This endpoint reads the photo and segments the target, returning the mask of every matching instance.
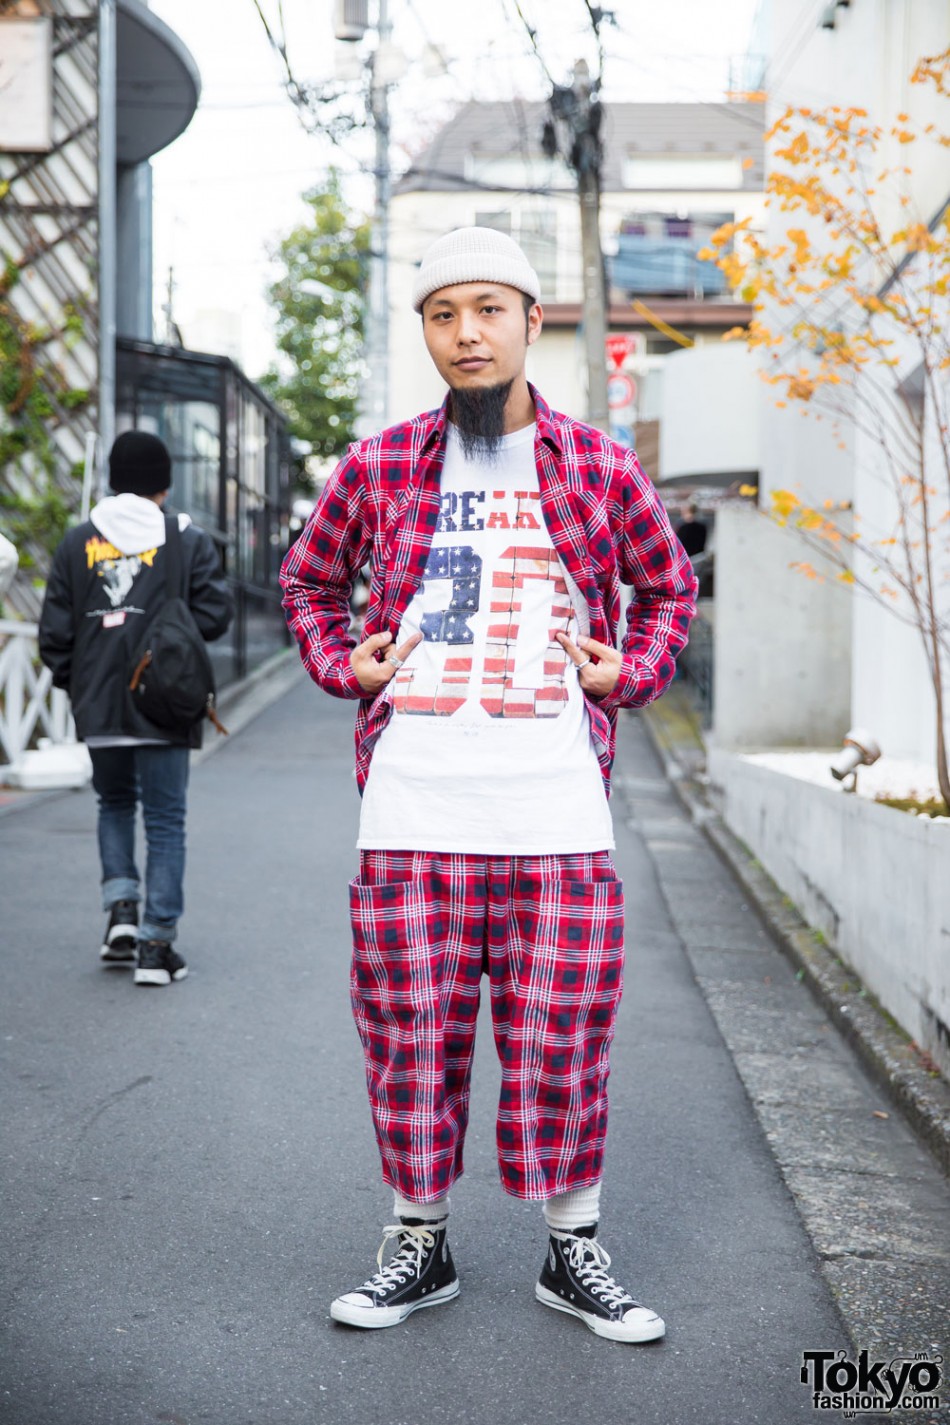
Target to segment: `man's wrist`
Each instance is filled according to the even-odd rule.
[[[617,681],[611,691],[596,701],[605,710],[628,706],[635,702],[641,681],[634,656],[630,653],[622,653]]]

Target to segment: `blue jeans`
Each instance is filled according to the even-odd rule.
[[[144,912],[139,931],[140,938],[173,942],[183,907],[186,799],[189,770],[189,748],[166,745],[90,748],[94,788],[98,797],[98,840],[102,872],[103,909],[107,911],[119,900],[141,901],[140,880],[135,858],[136,813],[140,801],[142,808],[147,850]]]

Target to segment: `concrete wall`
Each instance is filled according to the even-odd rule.
[[[848,590],[832,581],[817,582],[788,566],[806,557],[818,563],[791,531],[779,528],[751,505],[725,504],[718,510],[716,525],[716,601],[714,664],[715,705],[713,734],[716,744],[724,748],[839,744],[850,723],[850,658],[851,600]]]
[[[665,359],[660,420],[660,479],[742,472],[757,474],[761,463],[760,431],[761,385],[755,358],[742,342],[698,345],[672,354]]]
[[[872,728],[886,753],[932,764],[936,761],[936,705],[932,677],[911,599],[900,591],[899,584],[925,592],[925,560],[919,520],[921,505],[908,500],[903,476],[918,469],[918,456],[911,443],[900,441],[895,407],[901,403],[880,401],[875,391],[856,436],[855,504],[863,549],[855,549],[855,568],[862,585],[878,594],[855,590],[852,694],[854,722]],[[950,627],[950,501],[937,418],[930,398],[912,403],[917,420],[924,416],[924,452],[928,477],[934,598],[939,623]],[[923,393],[918,345],[910,337],[895,339],[890,351],[906,389]],[[890,542],[899,536],[901,504],[909,527],[909,561],[903,541]],[[907,288],[913,291],[917,271],[912,264],[904,275]],[[950,667],[943,668],[945,696],[950,694]],[[948,695],[947,733],[950,737],[950,699]],[[944,403],[950,385],[944,376]]]
[[[864,107],[871,121],[889,129],[898,112],[906,112],[923,122],[946,117],[946,101],[931,99],[932,89],[910,84],[910,75],[921,56],[940,54],[946,47],[950,19],[946,0],[870,0],[838,6],[833,31],[820,28],[817,9],[805,9],[799,0],[771,0],[773,51],[769,71],[770,119],[779,114],[787,103],[818,108],[831,104]],[[926,161],[918,143],[906,149],[893,146],[901,162],[911,161],[910,190],[925,221],[947,196],[946,153],[937,146]]]
[[[826,789],[714,748],[709,756],[709,774],[720,795],[724,819],[734,834],[754,849],[757,858],[810,924],[821,930],[840,955],[900,1025],[950,1074],[950,884],[946,870],[950,853],[950,825],[908,815],[832,788]]]
[[[936,705],[931,674],[919,629],[903,621],[899,615],[913,612],[907,596],[878,596],[858,590],[854,598],[854,652],[852,672],[852,705],[855,724],[871,728],[886,754],[934,764],[936,760]],[[898,532],[897,494],[903,466],[887,468],[876,440],[859,434],[854,503],[861,516],[859,529],[871,548],[854,560],[862,581],[872,590],[896,586],[897,580],[877,563],[881,557],[896,564],[899,572],[905,572],[902,545],[885,545],[878,554],[877,541],[895,537]],[[933,531],[931,546],[934,567],[935,602],[945,627],[950,613],[950,551],[946,534],[947,490],[936,448],[937,433],[931,428],[929,435]],[[912,539],[913,572],[923,573],[924,561],[918,539]],[[947,690],[949,669],[944,668],[944,685]]]

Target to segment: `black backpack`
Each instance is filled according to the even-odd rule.
[[[165,516],[166,534],[166,600],[153,617],[133,652],[128,686],[136,709],[158,727],[186,734],[206,715],[220,732],[226,733],[215,712],[215,679],[208,651],[185,597],[180,527],[176,517]]]

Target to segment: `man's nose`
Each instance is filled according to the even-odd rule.
[[[461,344],[466,345],[477,343],[480,339],[480,331],[476,314],[463,312],[460,314],[457,332],[457,341]]]

